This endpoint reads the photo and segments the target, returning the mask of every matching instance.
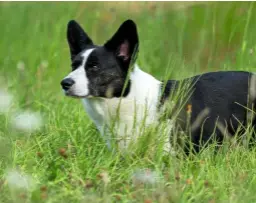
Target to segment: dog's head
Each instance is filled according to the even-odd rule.
[[[126,80],[129,70],[129,68],[135,61],[138,50],[138,36],[136,26],[132,20],[128,20],[123,23],[112,37],[102,46],[95,45],[90,38],[77,22],[73,21],[68,22],[67,31],[67,38],[70,50],[72,65],[72,72],[61,81],[61,85],[66,95],[79,98],[94,97],[116,97],[125,96],[129,93],[130,85],[130,81]]]

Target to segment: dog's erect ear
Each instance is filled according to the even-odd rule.
[[[77,22],[73,20],[70,20],[67,26],[67,38],[70,49],[71,59],[72,61],[74,57],[89,45],[92,45],[93,43],[91,39],[88,36]]]
[[[113,51],[120,60],[129,66],[129,64],[134,62],[136,60],[136,56],[138,51],[139,43],[136,25],[132,20],[127,20],[121,25],[117,31],[110,40],[107,41],[104,46],[109,50]]]

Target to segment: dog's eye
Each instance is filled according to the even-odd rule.
[[[95,65],[91,66],[89,68],[90,71],[98,71],[99,70],[99,66]]]
[[[86,63],[86,67],[88,71],[93,71],[91,72],[98,71],[100,69],[99,62],[98,64],[97,60],[91,59]]]

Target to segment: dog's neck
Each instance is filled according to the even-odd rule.
[[[151,75],[141,70],[137,64],[135,64],[135,66],[133,70],[130,75],[131,84],[131,88],[129,93],[126,98],[135,98],[137,102],[145,102],[145,101],[149,104],[156,102],[157,99],[158,101],[161,86],[161,82],[159,81]]]
[[[139,126],[139,123],[143,121],[146,125],[154,122],[157,118],[157,110],[161,89],[161,85],[162,83],[149,74],[143,71],[136,64],[130,74],[130,81],[131,83],[130,90],[127,96],[122,98],[94,98],[82,99],[87,113],[94,122],[103,136],[105,134],[104,127],[111,125],[111,121],[117,114],[117,110],[119,107],[119,122],[116,128],[118,137],[122,137],[130,133],[132,133],[132,129],[134,124],[134,119],[136,116],[136,126]],[[140,130],[139,127],[136,131]],[[120,147],[126,147],[125,145]],[[137,135],[132,135],[135,137]]]

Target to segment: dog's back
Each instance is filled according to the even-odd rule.
[[[217,141],[222,142],[224,137],[225,132],[230,136],[234,135],[241,126],[245,126],[249,124],[248,122],[252,122],[252,125],[256,125],[256,120],[248,117],[250,111],[255,103],[255,97],[254,93],[256,90],[255,81],[255,77],[252,73],[239,71],[222,71],[220,72],[212,72],[190,78],[183,81],[168,81],[163,92],[162,102],[168,101],[168,98],[173,92],[178,90],[179,84],[183,85],[190,84],[188,90],[188,101],[183,101],[189,109],[183,108],[180,113],[177,120],[181,120],[180,125],[183,129],[187,126],[186,120],[188,116],[190,116],[191,136],[192,143],[196,145],[194,147],[197,152],[199,149],[199,145],[208,142],[213,135]]]

